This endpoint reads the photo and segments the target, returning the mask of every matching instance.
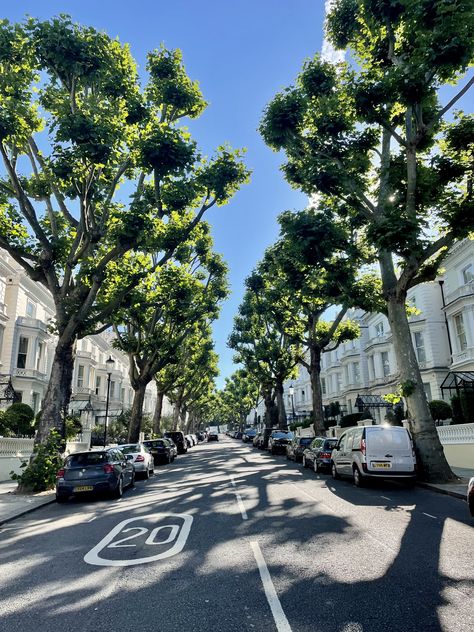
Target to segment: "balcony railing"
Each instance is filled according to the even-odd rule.
[[[443,445],[452,444],[474,444],[474,423],[467,424],[459,424],[447,426],[441,426],[437,427],[438,435],[439,433],[440,440]]]
[[[21,326],[39,330],[45,332],[43,333],[48,333],[48,325],[39,319],[28,317],[19,316],[17,319],[17,325]]]
[[[455,353],[452,356],[452,364],[450,368],[454,365],[468,361],[474,360],[474,347],[469,347],[461,352]]]
[[[47,381],[47,376],[46,374],[35,369],[27,368],[15,368],[12,374],[16,377],[27,378],[34,379],[42,381]]]
[[[474,283],[469,283],[459,287],[451,293],[447,294],[446,299],[447,306],[454,301],[465,296],[474,295]]]
[[[390,342],[392,338],[392,334],[391,333],[387,333],[382,335],[373,337],[368,340],[365,346],[365,350],[373,346],[377,345],[386,344]]]

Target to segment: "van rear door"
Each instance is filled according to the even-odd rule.
[[[366,453],[367,467],[369,472],[379,472],[386,471],[387,474],[394,473],[412,473],[415,468],[415,464],[410,437],[408,432],[405,428],[385,426],[375,426],[366,429]]]

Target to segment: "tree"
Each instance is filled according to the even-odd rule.
[[[25,435],[32,436],[34,433],[34,422],[35,414],[31,407],[23,403],[18,402],[13,404],[3,413],[2,420],[2,424],[4,428],[9,434],[17,435]]]
[[[443,400],[431,400],[429,404],[430,411],[435,422],[443,421],[452,417],[452,409],[448,402],[446,402]]]
[[[186,75],[180,51],[156,50],[148,54],[148,84],[141,90],[135,65],[128,47],[89,27],[80,26],[64,16],[43,22],[31,19],[22,25],[0,21],[0,150],[6,173],[0,184],[0,244],[32,279],[44,285],[52,294],[55,307],[54,325],[58,339],[36,441],[45,442],[51,427],[61,425],[61,412],[67,408],[70,398],[74,344],[77,338],[104,329],[131,289],[150,270],[138,268],[119,292],[111,293],[108,284],[114,277],[117,263],[131,251],[160,253],[153,262],[157,268],[169,260],[211,206],[225,203],[249,176],[239,158],[240,154],[222,146],[211,161],[201,157],[194,142],[180,120],[200,116],[206,105],[197,84]],[[126,180],[130,194],[128,201],[118,197],[119,185]]]
[[[321,200],[320,209],[310,208],[298,213],[286,212],[279,217],[281,229],[279,241],[266,252],[263,262],[259,266],[268,281],[271,302],[275,305],[286,305],[286,309],[278,310],[277,328],[286,336],[304,349],[298,362],[307,369],[311,382],[314,432],[316,436],[324,434],[325,429],[320,375],[322,354],[336,349],[339,345],[360,335],[359,325],[346,316],[350,307],[373,308],[378,302],[379,279],[372,274],[361,274],[359,270],[361,265],[370,261],[369,252],[356,241],[350,223],[337,218]],[[324,318],[331,307],[335,312],[334,320],[329,321]]]
[[[259,385],[254,376],[250,374],[247,370],[242,368],[236,370],[230,377],[225,378],[225,387],[217,393],[219,400],[219,414],[221,423],[230,423],[237,422],[241,430],[245,427],[246,420],[251,411],[257,404],[259,393]]]
[[[234,359],[236,363],[242,364],[248,373],[259,383],[266,410],[265,417],[266,428],[270,428],[277,423],[282,428],[286,428],[287,422],[283,396],[283,382],[294,375],[298,359],[301,355],[299,346],[279,329],[278,323],[281,319],[280,312],[286,308],[282,301],[277,305],[270,291],[270,281],[257,269],[246,281],[247,289],[237,315],[234,319],[234,326],[228,342],[229,347],[236,351]]]
[[[188,344],[187,338],[193,335],[196,330],[196,324],[211,321],[217,317],[220,303],[227,294],[226,267],[219,256],[212,252],[212,241],[207,223],[201,222],[194,230],[187,242],[182,244],[173,259],[147,277],[130,292],[127,303],[115,316],[116,345],[128,355],[130,364],[130,379],[134,392],[128,441],[137,441],[140,433],[142,412],[146,389],[157,373],[169,364],[179,364],[181,346]],[[127,277],[121,274],[121,283]]]
[[[399,371],[401,393],[407,398],[423,479],[444,482],[454,477],[445,458],[428,406],[410,334],[405,306],[408,289],[435,277],[448,247],[457,239],[467,236],[474,227],[472,154],[474,122],[472,117],[459,112],[451,123],[445,121],[446,115],[474,82],[471,77],[446,105],[440,104],[437,93],[442,85],[457,81],[473,59],[474,39],[474,14],[471,0],[460,0],[455,4],[439,0],[430,1],[402,0],[375,2],[371,0],[336,0],[328,17],[328,35],[338,48],[349,48],[358,66],[350,70],[346,65],[333,66],[316,57],[305,64],[295,86],[277,95],[265,112],[261,130],[266,142],[275,150],[284,149],[288,160],[283,169],[288,181],[310,194],[318,191],[330,197],[340,213],[354,218],[376,249],[381,272],[385,312],[389,319]]]

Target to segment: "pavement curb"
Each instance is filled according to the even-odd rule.
[[[13,515],[7,518],[0,518],[0,527],[5,524],[27,514],[37,510],[45,506],[56,502],[55,496],[52,498],[42,503],[32,507],[19,511]]]
[[[433,484],[417,481],[417,486],[442,494],[457,498],[466,501],[466,493],[464,493],[453,490],[441,488]]]

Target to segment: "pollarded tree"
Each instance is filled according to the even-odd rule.
[[[181,365],[182,348],[189,346],[189,338],[195,337],[196,323],[206,323],[215,319],[219,312],[219,304],[227,294],[226,267],[219,256],[212,252],[212,241],[207,223],[201,222],[194,230],[187,242],[180,245],[174,258],[140,282],[128,295],[126,304],[114,316],[116,339],[115,344],[128,355],[130,364],[130,379],[134,392],[128,441],[137,441],[140,433],[143,407],[146,389],[157,373],[169,365]],[[120,283],[128,284],[128,275],[122,262]],[[137,262],[132,262],[130,267],[133,273]]]
[[[473,118],[459,112],[452,122],[445,122],[446,115],[473,84],[474,78],[469,78],[445,106],[440,103],[438,94],[440,86],[458,81],[474,58],[474,14],[471,0],[445,1],[394,0],[377,2],[370,0],[335,0],[328,18],[329,36],[337,47],[350,49],[357,62],[355,70],[342,65],[336,68],[317,57],[306,63],[294,87],[278,95],[267,108],[261,128],[265,140],[274,150],[284,149],[288,160],[283,169],[288,180],[309,194],[319,191],[337,201],[341,210],[357,220],[376,249],[381,272],[385,310],[390,323],[398,366],[401,391],[407,400],[412,419],[412,427],[422,467],[422,476],[428,480],[445,482],[453,476],[447,463],[428,406],[410,334],[405,306],[408,290],[420,283],[435,278],[444,255],[455,240],[467,236],[474,228],[473,197]]]
[[[44,443],[52,427],[61,425],[61,411],[67,408],[70,396],[75,340],[107,325],[129,289],[124,287],[121,293],[111,294],[107,286],[117,262],[133,249],[159,253],[155,263],[159,266],[169,259],[211,205],[225,203],[248,176],[236,153],[224,147],[218,150],[215,160],[203,160],[188,132],[180,126],[181,119],[198,117],[206,105],[198,86],[187,77],[179,51],[156,50],[148,55],[148,82],[144,90],[140,87],[135,64],[128,47],[91,28],[79,26],[63,16],[44,22],[31,19],[22,25],[0,21],[0,150],[5,172],[0,182],[0,244],[28,275],[51,291],[55,307],[54,324],[58,338],[36,441]],[[118,188],[125,180],[130,194],[129,202],[118,197]],[[144,271],[138,269],[129,287],[133,287]]]
[[[277,304],[271,294],[269,281],[257,269],[246,281],[247,289],[237,315],[234,319],[234,326],[227,345],[236,351],[234,361],[242,365],[246,370],[259,384],[261,393],[265,403],[265,422],[268,429],[277,422],[280,428],[287,427],[287,421],[283,397],[283,384],[285,380],[295,375],[296,366],[301,353],[298,345],[278,328],[278,324],[282,318],[281,312],[290,309],[289,302],[285,302],[284,298]]]
[[[321,208],[310,208],[298,213],[286,212],[279,217],[281,229],[279,242],[267,250],[258,269],[267,281],[270,301],[275,306],[286,304],[288,309],[275,311],[275,322],[280,331],[300,346],[303,351],[299,361],[307,370],[311,381],[313,418],[314,430],[317,437],[325,432],[320,374],[322,354],[336,349],[341,343],[358,338],[361,333],[358,324],[346,317],[349,308],[375,309],[380,302],[380,282],[373,274],[361,274],[360,267],[370,261],[370,254],[363,245],[358,244],[349,223],[340,219],[321,201]],[[327,313],[331,307],[334,314],[333,320],[327,320]]]
[[[247,370],[242,368],[236,370],[231,376],[226,378],[224,389],[218,392],[223,410],[223,416],[227,422],[234,422],[237,417],[240,429],[243,429],[247,418],[252,409],[256,407],[259,394],[259,385],[254,376],[250,374]]]

